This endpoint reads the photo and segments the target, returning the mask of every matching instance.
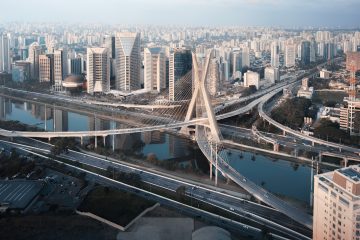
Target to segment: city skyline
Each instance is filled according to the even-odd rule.
[[[28,1],[20,0],[2,2],[2,9],[12,9],[16,11],[4,11],[0,17],[0,22],[24,21],[29,22],[67,22],[119,24],[181,25],[204,26],[228,26],[232,25],[245,26],[272,26],[295,27],[359,27],[360,17],[357,11],[360,7],[360,2],[353,0],[349,0],[345,2],[336,0],[328,1],[319,0],[315,1],[305,0],[300,3],[294,0],[287,1],[281,0],[229,0],[225,1],[215,0],[208,1],[200,0],[177,0],[169,2],[162,0],[155,0],[150,2],[143,0],[136,0],[132,1],[126,0],[120,2],[113,0],[108,0],[101,4],[94,0],[84,1],[86,0],[74,1],[67,0],[56,2],[50,2],[43,0]]]

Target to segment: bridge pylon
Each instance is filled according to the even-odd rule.
[[[212,106],[210,96],[207,89],[206,84],[206,80],[208,75],[209,69],[209,65],[212,54],[213,51],[210,51],[207,56],[204,64],[201,69],[199,66],[198,61],[195,53],[192,53],[193,69],[193,79],[194,89],[187,113],[184,121],[189,121],[196,117],[201,118],[207,118],[202,125],[206,126],[210,129],[212,137],[212,141],[219,143],[221,140],[221,134],[216,119],[214,110]],[[180,132],[184,134],[188,134],[189,132],[188,127],[186,126],[181,128]]]

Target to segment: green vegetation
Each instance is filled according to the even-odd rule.
[[[128,173],[119,171],[113,167],[108,167],[105,175],[108,177],[118,181],[124,182],[124,183],[138,187],[140,187],[142,183],[140,175],[136,173]]]
[[[270,116],[276,121],[291,128],[296,129],[301,128],[304,122],[304,117],[309,117],[314,118],[316,115],[316,109],[309,109],[312,105],[311,100],[304,98],[291,98],[293,99],[288,99],[284,101],[281,105],[273,110]]]
[[[329,120],[325,119],[321,119],[319,124],[315,127],[314,131],[314,135],[315,137],[330,141],[332,142],[341,143],[348,145],[359,145],[360,141],[360,137],[351,136],[345,131],[341,130],[338,123],[334,123]]]
[[[329,87],[330,79],[314,78],[313,78],[309,80],[309,86],[314,88],[314,90],[328,89]]]
[[[35,166],[35,162],[34,161],[30,161],[24,157],[19,156],[19,154],[14,150],[12,150],[10,156],[6,156],[3,152],[0,156],[0,178],[12,177],[13,176],[18,173],[22,176],[23,176],[29,173],[34,170]]]
[[[77,143],[75,139],[73,138],[55,138],[51,140],[51,144],[55,145],[51,148],[51,153],[54,155],[58,155],[62,153],[67,153],[69,149],[75,150]]]
[[[12,120],[8,121],[0,120],[0,128],[12,131],[43,131],[43,130],[36,127],[27,125],[22,123],[18,121],[14,121]]]
[[[323,91],[319,92],[316,92],[314,93],[312,101],[315,103],[325,105],[325,106],[330,105],[328,104],[332,102],[335,103],[342,103],[344,98],[348,96],[348,93],[339,91]]]
[[[245,97],[250,95],[256,92],[257,90],[255,86],[254,85],[250,85],[248,88],[244,88],[246,89],[242,92],[241,97]]]
[[[106,187],[97,187],[89,193],[84,200],[79,209],[81,211],[86,212],[90,212],[94,214],[116,223],[122,226],[125,226],[137,216],[146,209],[154,205],[155,202],[143,199],[133,194],[127,192],[116,190],[112,188]]]

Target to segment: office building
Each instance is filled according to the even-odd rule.
[[[6,35],[1,35],[0,38],[0,72],[4,72],[11,73],[11,66],[10,49],[10,41],[8,36]]]
[[[67,63],[66,52],[63,50],[55,50],[53,54],[54,58],[54,63],[53,68],[54,76],[53,89],[56,91],[61,91],[62,87],[62,82],[65,77],[66,74],[64,73],[67,73],[66,69],[64,69],[65,63]]]
[[[330,77],[331,72],[326,70],[327,69],[322,69],[320,72],[320,78],[327,79],[331,78]]]
[[[293,44],[288,44],[290,45],[286,45],[285,50],[285,66],[289,68],[292,67],[294,67],[296,62],[296,46]]]
[[[178,49],[174,49],[170,52],[169,65],[169,100],[171,101],[175,101],[180,100],[179,95],[179,91],[183,91],[185,90],[180,88],[182,88],[182,84],[177,84],[179,81],[181,79],[191,72],[192,68],[192,54],[190,50],[182,48],[176,48]],[[192,85],[192,78],[189,83],[190,84]]]
[[[241,53],[242,53],[241,56],[241,67],[242,65],[241,72],[244,67],[250,67],[250,55],[249,48],[242,48]]]
[[[324,57],[323,55],[324,60],[332,60],[336,55],[336,48],[334,43],[327,43],[325,44],[324,53]]]
[[[68,74],[73,75],[78,75],[82,74],[83,70],[83,60],[81,56],[76,56],[78,57],[68,59]]]
[[[299,89],[297,93],[297,97],[301,97],[309,99],[311,99],[313,95],[314,91],[313,87],[309,87],[309,79],[307,78],[303,78],[302,81],[302,85],[300,89]]]
[[[141,64],[140,41],[140,34],[136,33],[125,32],[121,32],[116,35],[116,40],[115,44],[116,48],[116,72],[115,89],[117,90],[129,92],[140,89],[141,87],[141,77],[140,75],[142,63]]]
[[[279,46],[277,42],[273,42],[271,45],[271,66],[276,68],[279,67],[279,57],[280,51]]]
[[[313,240],[334,239],[348,240],[353,239],[358,239],[360,235],[360,207],[360,168],[357,164],[349,167],[344,168],[322,174],[316,175],[314,178],[314,197]]]
[[[158,47],[156,48],[145,48],[144,51],[144,88],[148,91],[155,91],[159,92],[166,87],[166,58],[164,50]]]
[[[316,62],[316,47],[317,45],[315,41],[313,39],[310,43],[310,62]]]
[[[87,91],[89,94],[100,93],[104,93],[110,91],[110,60],[108,50],[107,48],[87,48]]]
[[[53,84],[54,76],[54,71],[53,73],[54,67],[54,55],[52,54],[41,54],[43,55],[39,55],[38,60],[39,58],[39,82],[47,82],[51,84]]]
[[[12,80],[16,82],[20,82],[29,81],[30,79],[30,62],[24,61],[17,61],[12,64]]]
[[[310,64],[310,42],[308,41],[303,41],[301,44],[301,64],[304,66],[306,66]]]
[[[211,58],[213,59],[210,59],[208,76],[206,79],[206,84],[210,95],[215,96],[218,91],[219,91],[220,77],[220,66],[219,61],[215,58]]]
[[[348,71],[351,70],[352,67],[354,67],[356,71],[360,70],[360,52],[347,52],[346,55],[346,68]]]
[[[242,52],[239,50],[235,50],[231,52],[231,73],[234,78],[235,73],[239,71],[241,72],[242,70]]]
[[[29,55],[28,60],[30,63],[30,72],[31,78],[35,80],[39,80],[39,56],[41,53],[41,48],[38,43],[34,42],[29,47]]]
[[[247,71],[244,75],[244,87],[248,87],[253,85],[254,86],[257,88],[255,89],[259,89],[260,85],[260,76],[257,72]]]
[[[271,83],[274,84],[276,84],[274,83],[280,81],[280,73],[278,68],[270,67],[266,67],[268,68],[265,68],[264,72],[264,76],[265,80],[266,80]]]

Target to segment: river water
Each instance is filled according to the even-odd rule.
[[[272,158],[264,155],[241,151],[232,149],[228,158],[232,166],[243,175],[272,192],[301,202],[305,204],[309,204],[311,179],[311,168],[306,165],[301,165],[285,160]],[[119,128],[124,126],[124,124],[110,120],[106,120],[94,115],[87,115],[69,111],[65,111],[49,105],[45,108],[45,104],[26,102],[0,96],[0,120],[14,120],[49,131],[73,131],[96,130],[103,130]],[[155,154],[160,161],[176,161],[176,167],[189,167],[205,174],[208,169],[206,160],[199,152],[195,142],[172,135],[157,131],[151,132],[112,136],[107,137],[106,142],[106,146],[114,151],[125,152],[137,152],[146,156],[151,153]]]

